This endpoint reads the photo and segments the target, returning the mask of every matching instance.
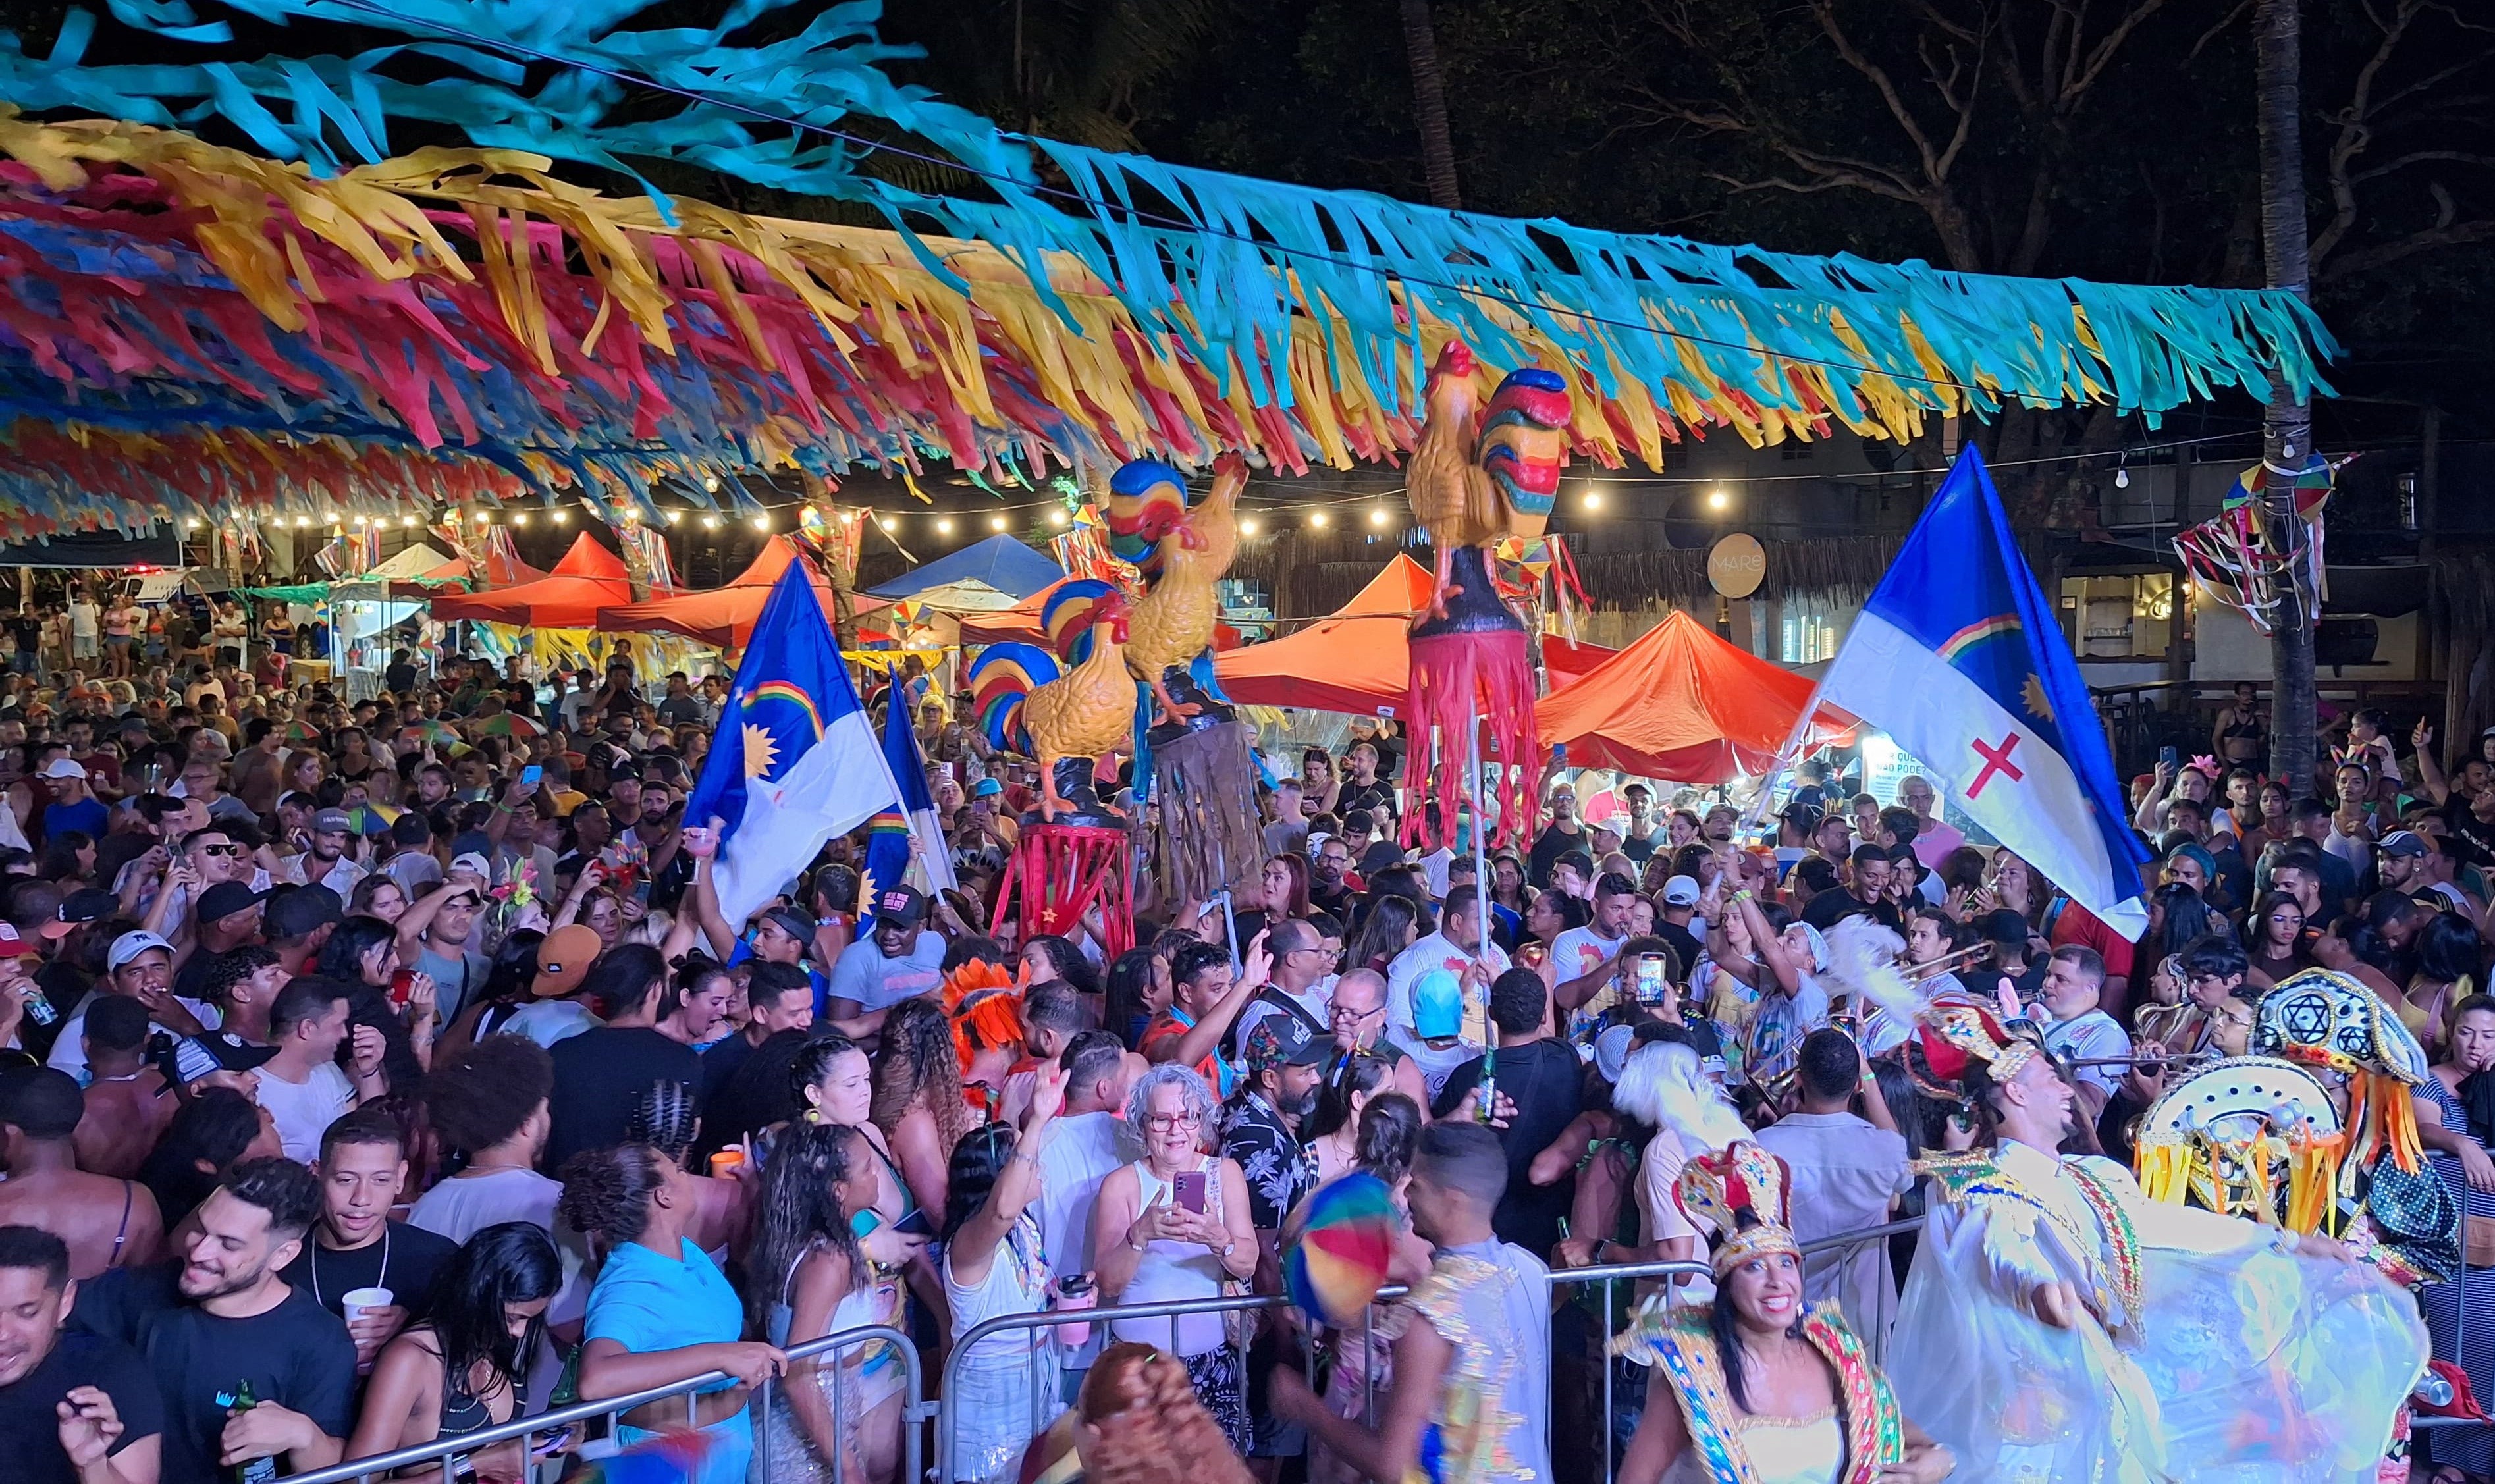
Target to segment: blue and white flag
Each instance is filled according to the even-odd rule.
[[[753,633],[701,773],[685,809],[688,821],[723,820],[713,881],[724,919],[738,928],[809,865],[829,838],[857,827],[901,795],[873,727],[852,686],[802,563],[792,563],[776,583]]]
[[[883,755],[898,787],[898,796],[875,819],[865,854],[861,903],[870,900],[873,893],[904,881],[914,854],[922,867],[925,885],[939,890],[954,889],[956,881],[946,843],[925,782],[925,768],[915,736],[906,696],[896,689],[883,736]]]
[[[2107,739],[2053,606],[2019,554],[2005,511],[1981,459],[1971,446],[1964,449],[1854,625],[1821,684],[1819,699],[1885,731],[1929,768],[1973,819],[2123,937],[2138,937],[2147,926],[2140,866],[2148,854],[2129,824]]]

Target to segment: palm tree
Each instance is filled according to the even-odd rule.
[[[1430,0],[1401,0],[1402,18],[1414,91],[1416,124],[1420,131],[1425,178],[1431,203],[1452,211],[1461,207],[1450,124],[1446,108],[1444,77],[1437,56]]]
[[[2310,261],[2300,130],[2300,0],[2257,0],[2255,15],[2256,107],[2259,137],[2262,231],[2268,287],[2309,297]],[[2293,488],[2276,487],[2266,501],[2274,551],[2286,561],[2273,626],[2274,713],[2271,773],[2288,780],[2293,793],[2307,792],[2314,777],[2316,714],[2312,594],[2298,578],[2305,565],[2306,530],[2295,508]],[[2264,412],[2264,458],[2272,470],[2299,470],[2313,451],[2309,404],[2295,399],[2281,382]]]

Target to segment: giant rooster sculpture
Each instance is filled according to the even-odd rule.
[[[1487,750],[1499,763],[1495,837],[1503,844],[1522,838],[1532,820],[1531,774],[1539,754],[1534,719],[1535,687],[1526,627],[1502,599],[1490,573],[1488,549],[1502,538],[1538,538],[1547,524],[1568,451],[1571,403],[1563,377],[1540,367],[1510,372],[1485,406],[1477,400],[1475,356],[1461,340],[1445,346],[1425,387],[1426,420],[1407,471],[1407,499],[1436,550],[1432,600],[1411,630],[1408,729],[1416,757],[1408,777],[1431,782],[1434,812],[1416,798],[1403,819],[1403,841],[1433,848],[1453,842],[1460,801],[1474,771],[1474,719],[1487,727]],[[1434,727],[1436,766],[1424,767]]]
[[[1026,935],[1074,933],[1092,907],[1100,906],[1099,931],[1112,957],[1132,944],[1132,892],[1127,867],[1127,819],[1099,799],[1093,783],[1098,758],[1131,746],[1137,691],[1127,670],[1128,599],[1111,584],[1091,578],[1063,582],[1043,608],[1042,623],[1055,651],[1018,642],[989,646],[968,672],[974,711],[994,746],[1036,757],[1041,771],[1040,809],[1025,819],[997,901],[992,929],[1017,912]]]
[[[1024,642],[990,645],[968,672],[974,711],[993,745],[1036,757],[1042,777],[1041,816],[1051,823],[1063,813],[1098,808],[1086,800],[1093,758],[1127,747],[1136,701],[1125,650],[1130,622],[1127,600],[1108,583],[1083,578],[1062,584],[1043,609],[1042,621],[1057,654]],[[1071,790],[1060,785],[1060,764],[1080,761]]]
[[[1168,900],[1207,899],[1260,866],[1263,855],[1250,728],[1234,717],[1212,675],[1210,647],[1218,618],[1217,584],[1235,557],[1238,539],[1237,500],[1248,477],[1245,460],[1233,453],[1217,460],[1211,491],[1190,510],[1186,478],[1173,466],[1155,460],[1130,461],[1113,475],[1106,505],[1114,553],[1134,565],[1148,587],[1131,610],[1127,665],[1144,689],[1139,697],[1135,779],[1157,805],[1163,895]]]
[[[1246,462],[1234,452],[1218,459],[1210,493],[1191,510],[1187,508],[1184,475],[1155,459],[1124,464],[1111,480],[1110,512],[1114,550],[1135,562],[1148,587],[1129,606],[1126,665],[1157,704],[1156,725],[1179,724],[1201,708],[1171,695],[1168,670],[1188,668],[1211,646],[1218,620],[1217,582],[1226,572],[1237,551],[1237,498],[1246,483]]]

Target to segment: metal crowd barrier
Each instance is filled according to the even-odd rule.
[[[1120,1320],[1167,1320],[1175,1354],[1179,1319],[1190,1315],[1280,1311],[1290,1306],[1282,1296],[1248,1294],[1075,1311],[1048,1311],[998,1316],[974,1326],[952,1343],[942,1371],[944,1406],[926,1400],[921,1355],[908,1334],[884,1325],[846,1330],[788,1349],[790,1361],[813,1359],[880,1342],[893,1345],[905,1367],[901,1468],[896,1484],[913,1484],[922,1477],[923,1425],[932,1419],[938,1426],[938,1478],[945,1484],[964,1484],[956,1461],[961,1379],[982,1341],[1018,1331],[1032,1334],[1027,1362],[1031,1432],[1035,1437],[1062,1407],[1063,1399],[1051,1386],[1061,1370],[1044,1362],[1040,1334],[1070,1324],[1108,1325]],[[404,1469],[431,1465],[455,1477],[459,1461],[514,1439],[531,1451],[539,1438],[602,1423],[605,1437],[591,1448],[608,1448],[622,1415],[657,1402],[684,1397],[688,1425],[694,1420],[700,1393],[729,1378],[716,1372],[666,1385],[522,1417],[470,1434],[351,1461],[289,1479],[288,1484],[370,1484]],[[1606,1340],[1617,1283],[1709,1278],[1705,1262],[1675,1261],[1554,1270],[1548,1277],[1553,1291],[1597,1285]],[[1922,1227],[1910,1220],[1803,1244],[1805,1257],[1833,1253],[1839,1265],[1869,1244]],[[765,1380],[749,1401],[757,1453],[767,1460],[773,1427],[772,1389],[784,1381]],[[1606,1479],[1617,1465],[1609,1420],[1616,1410],[1613,1365],[1603,1354],[1604,1453]],[[1361,1326],[1361,1376],[1365,1389],[1372,1374],[1367,1362],[1376,1314],[1372,1305]],[[834,1364],[830,1406],[837,1418],[847,1409],[841,1392],[850,1379],[846,1367]],[[550,1479],[563,1469],[565,1453],[530,1460],[531,1477]],[[1859,1327],[1875,1359],[1885,1347],[1887,1324],[1866,1322]],[[835,1484],[848,1484],[845,1450],[830,1461]],[[1406,1290],[1393,1286],[1378,1293],[1380,1304],[1402,1297]],[[1239,1352],[1243,1376],[1246,1372],[1246,1348],[1227,1336],[1224,1343]]]
[[[940,1484],[976,1484],[977,1476],[960,1472],[957,1430],[959,1382],[980,1342],[1017,1331],[1032,1333],[1026,1365],[1030,1432],[1036,1436],[1062,1407],[1062,1397],[1044,1390],[1057,1369],[1042,1363],[1043,1346],[1037,1333],[1070,1324],[1108,1324],[1121,1320],[1167,1319],[1173,1355],[1178,1349],[1178,1322],[1183,1316],[1288,1310],[1289,1300],[1278,1296],[1249,1294],[1064,1312],[1049,1311],[998,1316],[976,1325],[953,1342],[943,1372],[945,1405],[939,1409]],[[1548,1279],[1553,1289],[1579,1284],[1602,1283],[1607,1314],[1614,1283],[1705,1277],[1710,1271],[1704,1262],[1635,1263],[1552,1271]],[[1364,1314],[1361,1330],[1362,1379],[1365,1389],[1372,1374],[1366,1363],[1375,1316],[1374,1305]],[[1388,1303],[1404,1295],[1402,1287],[1381,1289],[1377,1300]],[[1246,1371],[1246,1348],[1227,1336],[1224,1343],[1239,1353],[1243,1377]],[[1606,1415],[1611,1411],[1610,1370],[1605,1366]],[[1611,1464],[1607,1432],[1606,1477]],[[1313,1366],[1313,1356],[1304,1354],[1304,1364]]]
[[[680,1396],[685,1399],[687,1425],[694,1424],[702,1391],[729,1379],[725,1373],[714,1372],[686,1380],[521,1417],[454,1438],[443,1438],[290,1477],[286,1484],[358,1484],[385,1479],[401,1469],[429,1466],[441,1469],[443,1479],[459,1477],[459,1461],[515,1439],[529,1454],[529,1478],[552,1479],[567,1462],[566,1453],[534,1454],[534,1438],[603,1421],[606,1434],[592,1449],[610,1452],[622,1416],[639,1407]],[[933,1409],[925,1404],[920,1357],[909,1336],[889,1326],[874,1326],[846,1330],[787,1349],[790,1362],[825,1356],[880,1341],[892,1345],[905,1366],[901,1466],[896,1484],[909,1484],[920,1477],[922,1425]],[[746,1409],[753,1419],[756,1454],[766,1458],[772,1423],[771,1389],[782,1382],[768,1378],[753,1391]],[[832,1415],[845,1421],[846,1366],[832,1361]],[[846,1478],[846,1448],[830,1460],[836,1484],[853,1484]]]

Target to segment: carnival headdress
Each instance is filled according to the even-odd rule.
[[[1800,1255],[1799,1246],[1790,1225],[1790,1170],[1784,1161],[1753,1141],[1741,1140],[1716,1154],[1697,1156],[1688,1159],[1675,1185],[1675,1200],[1686,1217],[1711,1224],[1720,1236],[1710,1263],[1718,1280],[1759,1256],[1779,1252]]]
[[[1922,1009],[1915,1038],[1932,1074],[1945,1082],[1957,1083],[1971,1064],[1983,1064],[1993,1082],[2004,1082],[2015,1076],[2032,1058],[2045,1053],[2041,1042],[2023,1023],[2018,1030],[2009,1029],[1987,1005],[1960,996],[1942,996]]]
[[[2341,1073],[2349,1078],[2348,1159],[2359,1166],[2370,1166],[2379,1155],[2388,1154],[2402,1171],[2415,1175],[2422,1169],[2422,1152],[2409,1089],[2423,1085],[2431,1072],[2423,1047],[2376,994],[2353,976],[2322,969],[2307,969],[2277,984],[2259,1004],[2250,1042],[2251,1053]]]

